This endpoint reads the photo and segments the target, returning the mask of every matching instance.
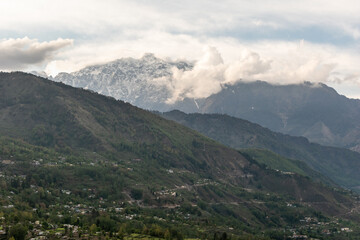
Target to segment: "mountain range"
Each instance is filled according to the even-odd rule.
[[[118,100],[86,90],[72,87],[28,74],[18,72],[14,73],[0,73],[0,182],[2,189],[0,199],[4,208],[6,224],[22,223],[26,227],[30,221],[40,220],[44,226],[71,224],[87,234],[92,224],[110,238],[114,232],[121,233],[123,224],[127,224],[127,233],[142,233],[165,237],[165,229],[179,239],[178,230],[188,237],[213,237],[220,231],[234,236],[258,239],[278,239],[270,236],[277,234],[291,236],[309,224],[306,219],[316,222],[316,227],[308,230],[309,236],[322,236],[321,231],[329,226],[336,228],[347,224],[355,227],[353,234],[357,234],[358,205],[356,196],[340,188],[335,189],[313,181],[308,177],[296,173],[270,169],[251,157],[251,152],[241,152],[218,143],[184,126]],[[334,232],[333,240],[343,235]],[[14,211],[18,212],[17,221],[13,216]],[[151,231],[158,225],[158,231]],[[339,223],[338,218],[345,219]]]
[[[337,93],[334,89],[322,84],[315,84],[308,82],[302,84],[282,85],[273,85],[262,81],[246,82],[240,80],[232,85],[222,85],[222,90],[205,98],[195,99],[186,98],[171,104],[167,104],[166,100],[172,96],[172,92],[163,81],[172,81],[172,67],[185,71],[190,71],[195,64],[183,61],[173,62],[160,59],[149,53],[140,59],[127,58],[114,61],[106,64],[87,67],[77,72],[71,73],[61,73],[52,79],[73,86],[92,90],[124,101],[145,109],[161,111],[162,112],[177,109],[189,113],[220,113],[244,119],[257,123],[274,131],[307,138],[311,141],[325,145],[349,148],[358,151],[360,143],[360,100],[349,99]]]
[[[257,124],[252,123],[246,120],[240,119],[226,115],[218,114],[186,114],[177,110],[158,114],[164,117],[177,122],[195,130],[215,140],[235,149],[240,149],[253,148],[273,151],[278,154],[294,160],[299,160],[305,163],[314,170],[321,173],[336,183],[344,187],[359,191],[360,181],[358,173],[358,169],[360,169],[360,153],[346,149],[333,147],[323,146],[319,144],[310,142],[304,137],[296,137],[280,133],[274,132]],[[282,161],[275,164],[276,168],[286,171],[293,171],[294,166],[287,169],[285,168],[289,163]],[[309,170],[300,166],[306,172],[316,178]],[[251,152],[249,154],[256,158],[258,153]],[[265,155],[272,155],[268,151]],[[322,178],[322,182],[329,182]],[[271,166],[270,162],[266,163]]]
[[[197,99],[195,105],[192,99],[186,100],[178,104],[175,108],[189,112],[212,113],[220,113],[248,120],[252,122],[257,123],[274,131],[289,134],[295,136],[303,136],[307,138],[311,141],[325,145],[343,147],[356,149],[359,143],[360,125],[358,119],[360,119],[360,100],[349,99],[340,95],[333,89],[323,84],[316,84],[308,83],[292,85],[272,85],[265,82],[258,81],[248,83],[240,82],[234,85],[227,85],[218,93],[212,95],[205,99]],[[192,109],[190,106],[192,102]]]

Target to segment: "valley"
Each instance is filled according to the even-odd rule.
[[[69,238],[98,238],[102,237],[127,239],[137,236],[156,238],[274,239],[304,235],[324,239],[355,239],[359,231],[358,195],[350,191],[316,182],[301,173],[273,170],[251,156],[251,152],[244,152],[229,148],[179,124],[115,99],[82,89],[78,89],[28,74],[18,73],[0,73],[0,142],[1,226],[7,237],[26,232],[26,237]]]

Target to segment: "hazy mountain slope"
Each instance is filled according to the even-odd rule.
[[[5,195],[15,191],[19,193],[14,199],[5,197],[2,201],[7,204],[20,204],[19,208],[31,210],[36,204],[36,198],[27,199],[32,188],[39,188],[43,192],[50,191],[40,197],[44,214],[50,207],[69,202],[82,203],[93,207],[102,205],[115,209],[119,201],[131,203],[128,210],[146,215],[152,208],[158,208],[164,218],[175,214],[164,209],[174,207],[185,213],[185,218],[174,217],[174,221],[188,229],[192,226],[198,226],[202,229],[214,231],[214,226],[224,229],[234,225],[238,235],[243,232],[256,233],[260,229],[284,227],[290,224],[286,220],[293,215],[291,224],[298,225],[304,216],[318,214],[310,208],[332,216],[346,214],[357,204],[349,194],[332,190],[297,174],[289,175],[266,169],[249,157],[206,138],[196,132],[174,122],[120,101],[84,90],[74,88],[31,75],[22,73],[0,73],[0,135],[5,136],[0,139],[0,158],[6,160],[1,162],[0,168],[10,176],[1,181]],[[201,216],[205,216],[215,225],[204,225]],[[295,203],[299,207],[288,209],[287,202]],[[120,219],[114,210],[112,219]],[[60,197],[59,189],[63,189],[65,195]],[[13,181],[19,178],[19,184]],[[93,192],[89,198],[89,189]],[[277,220],[265,217],[272,216]]]
[[[290,134],[291,135],[307,137],[310,141],[320,143],[324,145],[330,145],[350,148],[359,144],[360,136],[360,100],[352,100],[340,95],[333,89],[325,85],[321,84],[317,86],[309,83],[296,85],[273,85],[260,81],[247,83],[240,82],[233,86],[224,86],[221,92],[212,95],[205,99],[197,99],[195,104],[193,100],[189,99],[179,103],[173,108],[188,112],[215,113],[226,114],[248,120],[252,122],[257,123],[274,131]]]
[[[310,143],[305,137],[295,137],[274,132],[248,121],[225,115],[213,114],[188,114],[178,111],[172,111],[160,114],[168,119],[176,121],[228,146],[239,149],[244,148],[257,148],[268,149],[283,156],[290,158],[304,161],[315,170],[323,174],[338,184],[351,188],[356,189],[360,186],[360,178],[358,174],[360,167],[360,154],[346,149],[322,146],[318,144]]]

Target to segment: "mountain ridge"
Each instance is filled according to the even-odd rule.
[[[207,138],[188,128],[121,101],[82,89],[75,88],[23,73],[0,73],[0,169],[8,174],[0,182],[4,188],[0,200],[19,209],[24,209],[41,219],[49,212],[69,214],[69,202],[90,206],[88,213],[76,214],[85,228],[97,223],[103,230],[116,232],[115,227],[100,226],[104,216],[115,226],[126,221],[135,224],[142,220],[141,230],[155,222],[152,213],[167,220],[161,223],[169,228],[174,223],[193,233],[187,236],[200,236],[200,232],[211,234],[219,230],[239,235],[250,234],[259,236],[259,229],[283,229],[287,226],[303,226],[300,220],[308,216],[326,221],[340,215],[356,220],[356,197],[343,190],[336,191],[298,174],[288,174],[267,169],[250,157]],[[133,221],[121,217],[128,213],[138,214]],[[125,208],[124,213],[114,211],[119,205]],[[61,224],[61,217],[47,219]],[[33,213],[33,207],[41,210]],[[18,193],[11,198],[11,192]],[[10,215],[13,209],[6,210]]]
[[[260,81],[249,82],[239,81],[232,85],[223,85],[221,91],[206,98],[186,99],[180,100],[172,104],[165,103],[172,95],[172,91],[166,86],[172,82],[172,67],[189,72],[195,65],[187,62],[175,62],[167,61],[157,58],[153,55],[149,54],[140,59],[120,59],[107,64],[92,66],[70,74],[62,73],[55,77],[54,81],[63,82],[72,86],[86,88],[128,102],[145,109],[164,112],[176,109],[189,113],[197,112],[202,113],[216,113],[225,114],[249,120],[275,131],[297,136],[307,137],[311,141],[325,145],[349,148],[355,150],[359,149],[360,143],[360,100],[349,99],[340,95],[332,88],[322,83],[316,84],[305,82],[301,84],[275,85]],[[159,77],[164,79],[158,82]]]
[[[166,77],[171,77],[173,67],[184,70],[188,70],[193,67],[191,63],[180,61],[167,61],[157,58],[153,54],[149,53],[138,59],[128,58],[120,59],[104,64],[90,66],[73,73],[60,73],[55,77],[50,79],[73,86],[92,90],[105,95],[111,96],[145,109],[163,108],[166,100],[170,97],[170,93],[167,88],[156,81],[157,78]]]
[[[212,95],[204,99],[197,99],[195,105],[192,99],[186,100],[177,104],[173,109],[178,109],[188,113],[196,112],[205,113],[219,113],[245,119],[271,129],[271,130],[288,134],[295,136],[303,136],[308,138],[312,141],[327,145],[351,148],[358,144],[359,129],[359,124],[357,120],[360,116],[360,100],[352,100],[337,94],[335,90],[323,84],[316,87],[311,83],[288,85],[273,85],[260,81],[246,83],[241,81],[234,85],[226,85],[221,92]]]
[[[236,149],[249,148],[256,148],[267,149],[286,157],[293,159],[300,160],[306,163],[315,170],[323,174],[338,184],[351,188],[357,191],[360,181],[356,170],[360,168],[360,154],[351,150],[332,147],[322,146],[318,144],[309,142],[305,137],[295,137],[288,135],[274,132],[257,124],[252,123],[246,120],[240,119],[226,115],[216,114],[201,114],[197,113],[189,114],[176,110],[171,112],[161,113],[157,113],[168,119],[172,120],[198,131],[206,136]],[[337,170],[342,168],[342,172]]]

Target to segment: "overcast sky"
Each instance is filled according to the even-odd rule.
[[[221,1],[189,0],[176,1],[156,0],[147,1],[143,0],[101,0],[54,0],[50,1],[38,0],[1,0],[0,5],[0,70],[41,70],[53,75],[63,71],[68,72],[76,71],[85,66],[125,57],[140,57],[148,51],[161,58],[182,59],[198,61],[196,69],[190,74],[174,73],[180,82],[201,83],[204,72],[208,85],[211,79],[232,82],[236,79],[253,80],[258,79],[281,84],[303,82],[303,81],[322,82],[334,87],[341,93],[349,97],[360,98],[360,2],[353,0],[304,0],[300,1],[284,0],[225,0]]]

